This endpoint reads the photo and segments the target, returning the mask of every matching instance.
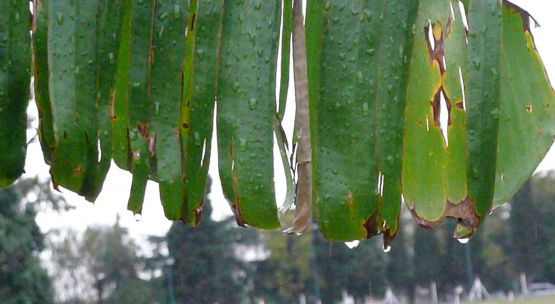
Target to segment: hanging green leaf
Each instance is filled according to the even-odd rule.
[[[35,72],[39,77],[38,82],[39,109],[48,114],[51,107],[52,122],[47,121],[41,129],[43,146],[51,148],[51,175],[55,183],[78,193],[93,202],[99,193],[110,165],[111,157],[110,103],[113,93],[117,53],[123,8],[123,1],[51,1],[45,7],[49,15],[43,19],[40,7],[36,18],[36,30],[40,33],[35,42],[36,61]],[[42,23],[44,19],[48,20],[48,30],[42,29]],[[52,144],[49,125],[52,124],[54,139]],[[48,66],[48,74],[44,75],[44,66]],[[44,49],[45,35],[47,39],[47,50]],[[47,34],[59,32],[63,33],[59,35]]]
[[[404,123],[405,94],[414,18],[415,1],[380,2],[370,1],[355,2],[349,1],[308,1],[307,31],[308,71],[312,145],[314,210],[322,232],[329,239],[346,241],[369,237],[381,232],[386,232],[386,240],[396,233],[401,201],[401,180],[402,134]]]
[[[473,203],[476,212],[479,218],[484,217],[491,209],[494,191],[499,120],[500,81],[499,77],[503,27],[501,0],[472,0],[469,4],[469,26],[468,43],[467,80],[465,88],[467,103],[467,124],[468,164],[467,172],[468,184],[468,200]],[[476,223],[464,223],[474,227]]]
[[[273,120],[275,116],[276,68],[281,6],[279,2],[253,0],[239,2],[225,1],[220,59],[221,63],[218,83],[217,128],[220,176],[224,193],[232,206],[239,224],[271,229],[279,227],[273,178]]]
[[[183,100],[181,129],[182,135],[183,160],[185,164],[185,177],[187,193],[187,223],[196,225],[200,219],[200,211],[205,191],[210,160],[213,126],[217,76],[220,50],[220,40],[222,29],[222,21],[224,1],[220,0],[196,1],[196,7],[192,6],[191,11],[195,14],[195,18],[190,18],[189,32],[190,48],[190,61],[186,62],[186,69],[184,89],[185,96]]]
[[[115,93],[115,73],[117,65],[119,43],[119,39],[123,20],[122,19],[125,8],[125,4],[126,0],[100,0],[99,5],[98,24],[96,38],[96,106],[95,104],[97,127],[96,131],[98,140],[97,146],[99,155],[97,159],[93,164],[91,170],[88,171],[83,193],[88,201],[94,201],[101,191],[103,183],[111,164],[112,138],[110,111]]]
[[[50,0],[34,1],[33,32],[33,69],[35,101],[38,109],[39,117],[39,125],[38,134],[44,157],[46,163],[51,165],[52,159],[52,155],[55,145],[55,137],[53,127],[52,112],[49,93],[48,48],[48,24],[49,6]]]
[[[118,77],[124,77],[126,84],[117,88],[117,94],[121,94],[122,98],[115,101],[123,103],[122,107],[127,105],[127,115],[122,115],[122,121],[127,116],[127,126],[122,125],[124,133],[119,129],[120,136],[129,140],[129,149],[131,164],[129,170],[133,173],[133,177],[130,196],[127,208],[135,213],[141,212],[147,182],[150,172],[149,132],[150,122],[150,87],[153,19],[155,1],[131,1],[127,8],[129,12],[129,35],[125,34],[123,38],[129,40],[121,43],[128,47],[126,55],[122,55],[121,60],[128,60],[121,65],[128,65],[126,76],[118,75]],[[122,149],[123,153],[128,149]]]
[[[48,55],[50,100],[52,108],[53,124],[55,136],[55,146],[52,160],[51,173],[54,183],[78,193],[82,193],[85,179],[97,161],[98,154],[97,145],[96,76],[96,45],[97,21],[96,17],[99,11],[99,1],[51,1],[48,20],[50,33],[57,33],[48,35]]]
[[[443,67],[443,38],[449,24],[450,6],[449,1],[443,1],[439,6],[436,0],[422,0],[419,7],[412,50],[412,57],[407,95],[406,121],[405,125],[403,171],[403,193],[406,203],[416,216],[426,222],[438,222],[444,215],[447,196],[445,185],[446,168],[445,164],[446,156],[445,143],[440,126],[441,78]],[[463,171],[458,173],[467,174]]]
[[[115,93],[110,108],[110,116],[112,123],[112,157],[117,166],[128,171],[131,166],[131,158],[129,138],[129,92],[128,92],[131,56],[135,52],[131,48],[131,33],[133,0],[126,0],[120,37],[120,42],[118,50],[118,57],[116,69]],[[149,41],[152,37],[148,36],[139,38]]]
[[[155,136],[153,154],[156,161],[157,175],[160,188],[160,195],[164,209],[167,218],[174,220],[182,219],[189,216],[185,214],[186,194],[183,176],[183,166],[181,148],[181,112],[183,100],[183,73],[185,58],[186,38],[193,33],[187,31],[190,17],[188,13],[190,2],[186,0],[172,0],[161,2],[152,1],[156,4],[154,11],[153,24],[153,36],[151,48],[152,67],[150,85],[150,91],[151,123],[148,130]]]
[[[29,96],[31,45],[29,31],[29,2],[18,0],[3,0],[0,6],[0,152],[0,186],[8,186],[16,180],[23,172],[26,148],[26,129],[27,125],[26,112]]]
[[[196,226],[200,218],[210,159],[214,114],[217,128],[219,170],[224,192],[240,224],[269,229],[280,227],[275,199],[273,146],[275,137],[287,181],[285,211],[296,198],[296,215],[288,232],[300,233],[310,227],[312,210],[326,238],[343,241],[360,239],[383,233],[385,246],[396,235],[403,196],[418,223],[431,228],[448,216],[459,219],[456,237],[470,237],[492,209],[510,198],[531,174],[553,142],[555,131],[555,96],[534,45],[529,26],[530,15],[516,6],[501,0],[457,0],[384,1],[308,1],[305,27],[301,1],[155,0],[33,0],[32,45],[26,2],[7,0],[0,4],[0,173],[0,186],[9,185],[22,173],[25,153],[26,116],[32,48],[35,97],[39,111],[39,139],[54,182],[93,201],[97,198],[112,161],[134,175],[128,207],[132,212],[141,212],[148,179],[158,182],[166,217]],[[292,150],[288,146],[282,124],[288,92],[291,36],[293,41],[296,111]],[[280,43],[282,51],[280,71],[276,68]],[[297,162],[291,168],[287,152]],[[299,177],[296,186],[292,174],[295,170]]]
[[[529,14],[516,6],[505,3],[503,7],[503,37],[502,60],[500,76],[501,86],[499,121],[499,139],[497,153],[497,171],[495,189],[494,206],[498,206],[508,201],[518,190],[531,175],[552,145],[555,132],[555,94],[545,71],[530,31],[530,18]]]

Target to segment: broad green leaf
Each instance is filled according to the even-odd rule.
[[[52,108],[53,124],[56,145],[52,159],[51,175],[54,183],[78,193],[87,192],[83,187],[90,170],[94,170],[98,156],[97,143],[98,137],[97,133],[96,86],[97,75],[96,64],[96,38],[98,21],[96,18],[99,12],[99,0],[81,0],[71,1],[51,0],[48,19],[49,25],[49,32],[57,34],[48,35],[48,52],[50,100]]]
[[[217,109],[217,129],[219,160],[219,169],[223,190],[235,213],[238,223],[268,229],[279,228],[273,178],[273,120],[275,116],[276,69],[281,3],[277,1],[248,0],[239,2],[226,0],[224,6],[223,25],[220,60],[221,64],[218,82]]]
[[[445,0],[439,4],[435,1],[422,1],[420,6],[413,52],[406,119],[405,148],[403,180],[403,193],[406,201],[419,223],[428,226],[436,226],[446,215],[461,218],[467,226],[476,227],[479,223],[479,218],[489,211],[493,195],[493,176],[495,172],[497,122],[500,84],[498,77],[501,42],[501,5],[499,1],[479,1],[470,3],[470,27],[467,47],[462,17],[457,3]],[[448,121],[447,130],[440,130],[441,100],[445,99]],[[467,109],[464,101],[461,79],[467,81],[465,87]],[[477,62],[487,62],[480,66]],[[434,185],[433,190],[429,190],[430,185]],[[429,41],[430,34],[433,41]]]
[[[500,2],[470,1],[466,6],[469,10],[469,31],[467,44],[461,15],[454,1],[454,16],[450,9],[429,3],[430,8],[423,12],[422,1],[416,33],[431,20],[436,46],[440,46],[442,54],[434,54],[447,64],[442,66],[437,58],[431,64],[436,64],[429,69],[435,77],[425,76],[418,70],[426,61],[427,52],[423,46],[426,40],[426,32],[416,36],[411,71],[415,75],[414,88],[421,90],[428,83],[427,95],[429,102],[415,103],[411,97],[410,85],[405,140],[404,181],[404,197],[420,224],[431,226],[438,224],[444,216],[458,217],[466,228],[458,227],[456,234],[460,238],[472,234],[482,218],[492,209],[492,201],[498,205],[508,200],[526,180],[537,166],[553,142],[554,126],[553,108],[554,95],[529,31],[529,15],[516,6],[506,3],[501,7]],[[448,113],[448,143],[442,140],[438,123],[431,124],[430,117],[438,117],[434,106],[435,98],[431,98],[432,88],[445,95]],[[424,118],[428,121],[425,133],[421,123]],[[496,172],[495,194],[493,190],[493,172]],[[437,75],[441,75],[441,85],[437,87]],[[433,191],[428,191],[428,185],[434,185]],[[431,17],[436,10],[437,21]],[[543,109],[537,112],[533,109]]]
[[[31,62],[29,23],[29,2],[19,0],[3,0],[0,4],[0,152],[0,186],[8,186],[16,180],[23,172],[26,149],[26,132],[27,122],[26,109],[28,104]]]
[[[223,0],[205,0],[196,2],[196,7],[191,4],[191,12],[195,13],[195,18],[190,18],[191,22],[196,22],[189,25],[188,40],[195,43],[188,46],[190,49],[187,54],[191,54],[186,66],[184,89],[185,96],[183,100],[181,130],[182,136],[183,160],[185,164],[185,178],[187,194],[187,223],[196,224],[200,218],[200,212],[206,187],[211,148],[216,90],[216,85],[218,69],[220,40],[222,28]]]
[[[153,1],[155,5],[152,29],[151,61],[150,92],[151,123],[148,131],[155,135],[154,153],[161,198],[166,217],[173,220],[188,218],[185,207],[186,201],[186,192],[183,174],[184,169],[182,160],[181,141],[181,109],[183,101],[183,71],[185,59],[186,41],[187,35],[192,34],[186,29],[189,22],[189,8],[190,2],[186,0],[172,0],[168,1]]]
[[[531,175],[552,145],[555,132],[555,95],[536,48],[530,29],[530,16],[520,8],[506,3],[503,8],[503,35],[502,62],[500,75],[501,79],[501,100],[499,118],[499,139],[497,153],[497,173],[495,187],[494,206],[506,203]]]
[[[467,63],[465,90],[466,95],[468,160],[467,176],[468,190],[468,200],[474,205],[475,211],[481,220],[491,209],[494,193],[499,122],[500,87],[500,65],[503,33],[502,12],[502,5],[500,0],[471,0],[469,4],[469,25]],[[475,226],[478,224],[470,222],[466,225]]]
[[[94,201],[98,195],[110,166],[112,141],[110,115],[110,105],[113,99],[117,53],[124,6],[124,0],[112,1],[103,0],[89,1],[59,1],[51,0],[46,5],[39,2],[35,24],[35,75],[37,75],[37,101],[41,115],[47,115],[40,128],[41,139],[43,147],[47,152],[46,160],[51,162],[51,173],[54,183],[83,195],[87,200]],[[47,21],[48,28],[43,28]]]
[[[118,51],[118,57],[116,69],[116,76],[115,87],[116,89],[110,110],[110,117],[112,121],[112,157],[117,166],[128,171],[131,166],[131,159],[129,137],[129,94],[128,90],[129,82],[129,74],[131,55],[132,51],[131,46],[131,33],[133,0],[126,0],[120,37],[120,43]],[[142,39],[150,39],[150,37],[142,37]]]
[[[382,2],[370,1],[309,1],[307,21],[307,47],[312,146],[314,210],[325,238],[344,241],[365,238],[384,231],[386,241],[396,233],[401,201],[401,166],[404,120],[405,97],[412,39],[413,17],[417,2],[413,1]]]
[[[447,155],[445,143],[440,126],[440,108],[442,65],[442,41],[449,22],[450,8],[450,1],[421,0],[418,12],[418,16],[415,27],[415,35],[412,48],[412,59],[409,71],[410,75],[407,96],[406,118],[404,140],[403,181],[403,194],[405,201],[416,217],[428,222],[437,222],[442,218],[445,211],[447,192],[445,187],[446,183],[446,173],[445,162]],[[429,40],[431,33],[433,45]]]
[[[464,106],[463,86],[460,79],[466,79],[466,72],[467,49],[466,44],[465,29],[461,12],[458,5],[458,1],[450,1],[453,9],[448,22],[449,29],[444,38],[444,52],[449,55],[445,57],[445,70],[442,76],[443,86],[442,88],[448,113],[448,123],[447,130],[448,134],[447,153],[446,191],[448,201],[454,204],[462,202],[467,195],[467,188],[466,173],[468,161],[466,155],[467,151],[466,138],[466,114]]]
[[[88,171],[87,176],[82,194],[90,201],[94,201],[101,191],[104,181],[110,167],[111,162],[112,138],[110,113],[111,105],[115,92],[115,76],[120,34],[122,25],[122,19],[126,0],[100,0],[99,5],[98,24],[96,42],[96,105],[95,107],[96,113],[98,145],[99,160],[92,159],[92,168]]]
[[[128,106],[127,115],[128,123],[129,151],[131,158],[131,165],[130,170],[133,174],[131,190],[127,208],[137,214],[141,212],[146,186],[150,171],[149,131],[151,114],[150,115],[151,102],[150,97],[152,44],[154,11],[156,1],[131,1],[130,8],[130,17],[129,35],[122,38],[130,39],[124,43],[129,43],[129,52],[121,58],[128,61],[127,82],[126,87],[118,87],[118,90],[126,90],[120,92],[123,96],[127,96],[127,100],[122,102]]]

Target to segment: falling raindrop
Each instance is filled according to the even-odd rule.
[[[353,249],[359,246],[360,242],[361,241],[356,240],[355,241],[347,242],[345,242],[345,244],[349,249]]]
[[[135,221],[137,222],[141,221],[142,218],[142,214],[140,213],[134,213],[134,215],[133,216]]]

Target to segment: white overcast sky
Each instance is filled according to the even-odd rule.
[[[39,214],[37,221],[44,233],[54,229],[64,229],[68,228],[83,232],[88,226],[101,224],[112,225],[119,213],[121,224],[129,228],[131,235],[141,243],[147,235],[164,235],[172,223],[165,219],[158,195],[159,195],[157,184],[149,181],[141,219],[137,221],[131,213],[126,211],[126,207],[131,181],[131,175],[127,172],[119,169],[113,164],[105,183],[102,192],[94,205],[90,203],[69,191],[63,191],[66,200],[76,208],[72,211],[60,214],[53,212],[47,212]],[[552,84],[555,84],[555,20],[552,15],[555,10],[555,1],[549,0],[515,0],[514,3],[519,5],[529,12],[539,23],[542,27],[532,29],[536,43],[550,77]],[[211,198],[215,208],[214,215],[216,219],[231,215],[228,205],[223,196],[217,173],[216,145],[214,141],[210,173],[213,179]],[[39,144],[34,142],[29,145],[26,166],[26,176],[33,176],[38,175],[47,179],[49,167],[44,163]],[[284,199],[284,179],[277,151],[275,157],[276,179],[278,204]],[[552,149],[546,158],[540,165],[538,170],[544,170],[555,169],[555,149]],[[291,134],[293,115],[293,106],[289,106],[285,120],[286,131]],[[37,112],[34,104],[30,104],[29,113],[35,117]]]

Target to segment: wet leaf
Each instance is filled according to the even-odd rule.
[[[381,2],[369,1],[356,2],[348,1],[336,1],[330,2],[308,1],[307,44],[310,111],[311,119],[313,190],[314,212],[324,236],[329,239],[347,241],[370,237],[384,231],[388,240],[396,233],[401,200],[401,164],[404,122],[405,95],[414,17],[414,1]]]
[[[55,146],[52,158],[51,175],[55,183],[77,193],[87,193],[85,181],[95,168],[98,156],[97,143],[98,139],[96,99],[97,93],[96,81],[97,77],[97,66],[96,49],[98,22],[96,17],[99,13],[99,0],[93,1],[51,1],[48,19],[50,33],[58,33],[48,35],[49,92],[52,111]]]
[[[276,66],[281,8],[281,3],[269,1],[245,1],[239,2],[225,1],[224,10],[220,60],[221,64],[218,81],[217,110],[217,128],[219,159],[219,170],[223,190],[235,213],[238,223],[268,229],[279,228],[273,178],[273,120],[275,116]]]
[[[48,28],[49,0],[34,1],[33,32],[32,37],[33,57],[34,95],[40,117],[38,133],[45,161],[47,164],[51,164],[53,150],[55,146],[55,138],[53,126],[52,115],[49,93],[48,50]]]
[[[29,7],[28,2],[17,0],[4,0],[0,5],[0,152],[0,186],[8,186],[16,180],[23,172],[26,148],[26,130],[27,122],[26,109],[28,105],[31,61],[29,26]]]
[[[194,225],[200,220],[200,212],[205,191],[211,152],[216,86],[220,50],[219,49],[222,28],[223,0],[204,0],[196,2],[196,6],[190,10],[196,14],[194,25],[190,23],[189,28],[194,27],[195,31],[189,31],[189,43],[188,48],[189,60],[186,66],[183,103],[182,108],[181,126],[183,157],[185,164],[185,177],[187,193],[187,223]]]
[[[503,41],[501,70],[499,74],[501,79],[501,102],[499,112],[499,138],[497,154],[497,170],[495,188],[494,207],[507,202],[531,175],[552,145],[555,132],[555,95],[536,48],[530,29],[530,17],[527,12],[515,6],[505,4],[503,8]]]
[[[155,135],[155,156],[160,195],[166,217],[173,220],[186,218],[186,192],[183,175],[184,165],[182,161],[181,140],[181,113],[183,98],[183,73],[185,58],[187,25],[190,21],[188,12],[190,3],[188,0],[170,0],[172,1],[159,2],[153,1],[156,5],[153,18],[151,53],[152,65],[151,69],[150,92],[151,123],[149,128]]]

